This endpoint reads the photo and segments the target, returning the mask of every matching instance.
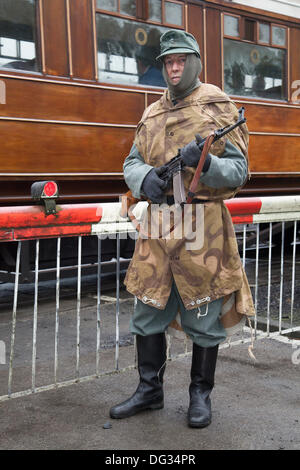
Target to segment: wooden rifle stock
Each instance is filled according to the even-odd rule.
[[[132,194],[131,190],[128,191],[128,192],[121,196],[121,206],[120,215],[125,218],[128,217],[129,208],[133,205],[138,203],[141,199],[135,198]]]

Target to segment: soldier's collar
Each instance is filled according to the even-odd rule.
[[[163,97],[164,105],[168,108],[186,106],[190,104],[198,99],[198,93],[201,87],[202,83],[203,82],[199,82],[199,85],[194,89],[193,89],[191,93],[185,97],[181,99],[177,99],[173,100],[171,98],[170,91],[167,89],[164,93]]]

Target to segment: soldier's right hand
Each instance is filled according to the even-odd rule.
[[[159,172],[159,168],[153,168],[146,176],[143,181],[142,186],[142,190],[148,199],[155,203],[160,203],[163,201],[164,191],[166,189],[167,183],[157,176]]]

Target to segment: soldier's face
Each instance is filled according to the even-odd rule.
[[[180,81],[184,68],[186,60],[186,54],[171,54],[166,56],[165,57],[164,62],[166,71],[170,80],[173,85],[175,85]]]

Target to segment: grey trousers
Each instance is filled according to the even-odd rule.
[[[184,331],[191,339],[195,343],[203,347],[213,347],[220,343],[226,339],[226,332],[220,320],[222,304],[222,299],[218,299],[209,303],[207,309],[205,304],[203,307],[190,310],[185,310],[182,300],[174,282],[172,288],[165,310],[161,310],[144,303],[137,299],[137,304],[130,322],[130,330],[132,334],[146,336],[164,332],[170,323],[176,316],[179,310],[181,314],[181,325]]]

